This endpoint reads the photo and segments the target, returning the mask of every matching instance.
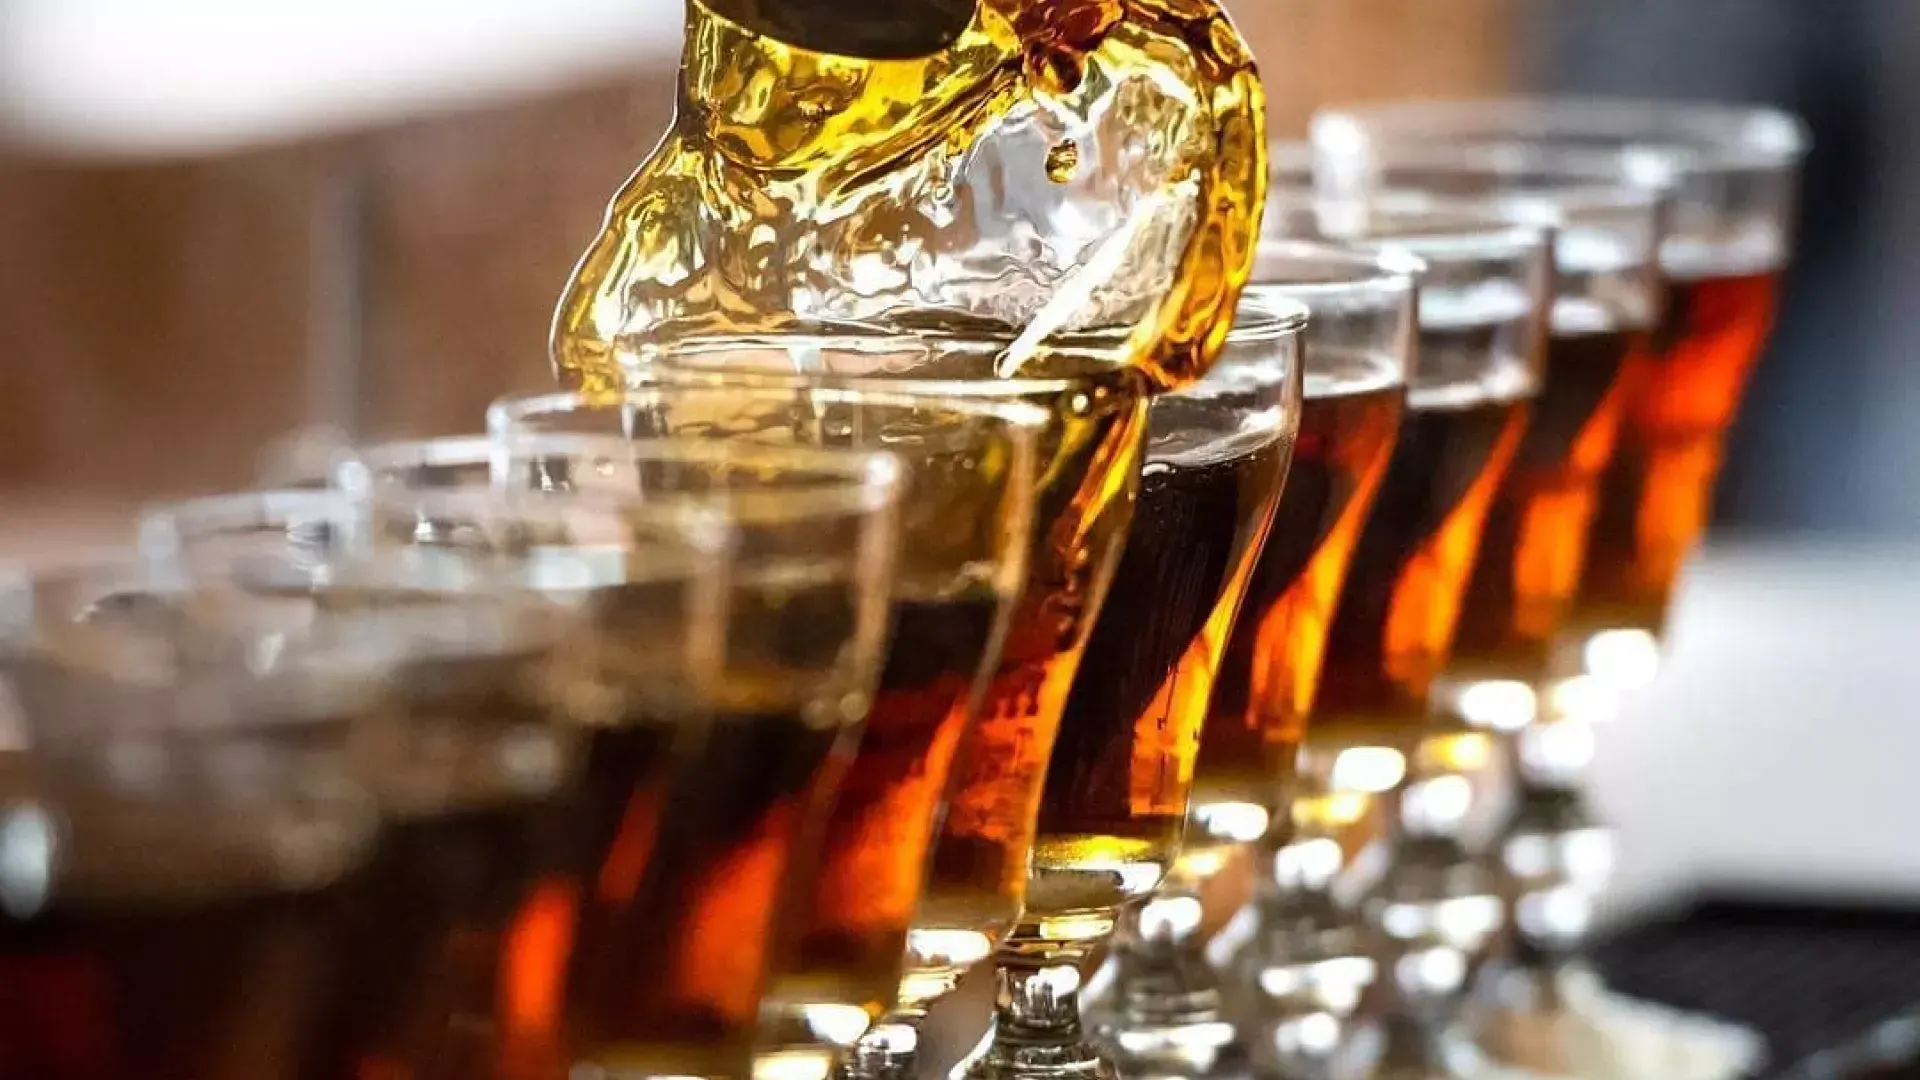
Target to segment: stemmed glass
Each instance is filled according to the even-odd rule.
[[[1453,715],[1500,738],[1504,774],[1525,780],[1537,751],[1538,690],[1549,678],[1553,647],[1580,583],[1588,532],[1628,398],[1647,376],[1647,337],[1658,315],[1662,292],[1658,259],[1667,209],[1662,192],[1628,183],[1619,173],[1542,146],[1492,149],[1435,144],[1420,138],[1396,141],[1384,133],[1376,139],[1336,139],[1323,172],[1350,187],[1366,183],[1379,192],[1422,192],[1553,226],[1556,272],[1543,391],[1515,462],[1491,509],[1462,611],[1452,657],[1436,688],[1436,701]],[[1585,921],[1586,880],[1563,880],[1551,906],[1554,919]],[[1576,843],[1579,861],[1567,869],[1586,876],[1606,863],[1601,838],[1588,834]],[[1533,800],[1523,819],[1528,832],[1563,815],[1564,799]],[[1467,879],[1467,868],[1434,865],[1432,877]],[[1464,846],[1435,847],[1428,854],[1469,859]],[[1339,154],[1365,153],[1365,169],[1346,166]],[[1543,906],[1535,901],[1515,921],[1534,922]]]
[[[1033,574],[985,715],[956,775],[922,913],[898,1022],[881,1026],[847,1063],[852,1075],[897,1075],[911,1066],[914,1024],[928,1003],[951,988],[961,966],[981,957],[1025,906],[1021,924],[1004,942],[998,1041],[974,1067],[1027,1069],[1053,1060],[1074,1071],[1107,1068],[1081,1034],[1072,996],[1080,978],[1074,965],[1109,931],[1123,890],[1149,889],[1163,848],[1177,840],[1178,812],[1167,829],[1165,804],[1184,803],[1185,769],[1210,674],[1238,584],[1234,569],[1265,522],[1255,489],[1269,469],[1280,466],[1295,411],[1287,384],[1299,377],[1290,348],[1297,314],[1252,309],[1227,348],[1244,386],[1198,393],[1184,416],[1170,414],[1174,434],[1161,435],[1169,465],[1147,470],[1188,480],[1187,467],[1216,449],[1212,495],[1237,528],[1198,572],[1222,576],[1181,596],[1195,625],[1163,630],[1151,647],[1167,652],[1159,676],[1132,686],[1129,715],[1110,713],[1072,682],[1083,655],[1127,646],[1086,644],[1126,522],[1138,459],[1138,382],[1112,362],[1119,353],[1081,344],[1048,355],[1037,378],[983,381],[1006,342],[932,332],[910,347],[864,345],[850,338],[812,352],[748,354],[736,348],[725,363],[802,380],[865,381],[927,393],[1008,394],[1052,404],[1060,423],[1048,455],[1055,482],[1045,489]],[[1142,816],[1137,837],[1047,836],[1047,808],[1061,814],[1077,812],[1059,776],[1065,741],[1072,743],[1070,770],[1094,766],[1140,777]],[[664,349],[643,342],[638,367],[672,379],[722,366],[701,347]],[[1117,730],[1140,759],[1093,763],[1088,752],[1110,753],[1106,737]],[[1180,500],[1161,493],[1147,507],[1177,514]],[[1131,799],[1123,778],[1120,791],[1081,786],[1083,794]],[[1235,462],[1252,474],[1244,491],[1228,466]],[[1215,587],[1227,591],[1226,614],[1217,614]],[[1069,705],[1069,685],[1085,704]]]
[[[922,895],[908,931],[906,963],[896,1011],[862,1037],[841,1066],[850,1077],[908,1076],[915,1065],[918,1023],[933,1003],[952,991],[962,973],[991,954],[1022,913],[1041,790],[1063,703],[1132,517],[1145,419],[1144,383],[1119,362],[1126,354],[1122,341],[1084,340],[1046,352],[1037,371],[1027,377],[1001,378],[994,373],[1012,338],[1002,333],[949,328],[906,337],[859,335],[705,338],[627,341],[623,367],[662,381],[733,384],[745,378],[794,390],[829,388],[957,400],[1026,403],[1045,411],[1049,422],[1039,446],[1037,504],[1028,575],[978,719],[963,741],[951,776]]]
[[[1078,1003],[1082,967],[1109,938],[1127,907],[1150,896],[1178,854],[1201,731],[1218,664],[1286,474],[1299,421],[1301,374],[1299,343],[1306,311],[1289,301],[1256,297],[1242,300],[1221,358],[1206,379],[1153,401],[1137,517],[1112,587],[1065,700],[1042,794],[1024,913],[998,950],[998,1001],[991,1041],[961,1069],[969,1077],[1111,1076],[1114,1063],[1084,1037]]]
[[[1629,640],[1657,641],[1678,569],[1703,532],[1722,440],[1773,319],[1780,275],[1788,257],[1799,165],[1809,143],[1805,127],[1786,113],[1758,107],[1608,99],[1518,98],[1477,101],[1381,104],[1326,110],[1316,118],[1314,137],[1338,189],[1364,183],[1393,153],[1368,148],[1443,143],[1502,155],[1554,159],[1666,194],[1672,202],[1669,225],[1659,247],[1666,292],[1652,342],[1651,371],[1625,410],[1617,451],[1602,486],[1601,506],[1589,542],[1588,564],[1574,615],[1576,645],[1601,640],[1599,667],[1644,668]]]
[[[806,864],[795,866],[777,926],[772,977],[763,1006],[754,1071],[771,1077],[824,1076],[843,1050],[896,1005],[903,961],[951,768],[1001,657],[1012,607],[1024,584],[1033,515],[1035,449],[1050,420],[1047,412],[1026,403],[823,387],[785,387],[747,375],[712,379],[608,395],[556,394],[500,401],[490,410],[489,425],[497,442],[589,436],[708,438],[758,445],[884,449],[902,460],[907,490],[900,509],[902,542],[891,612],[891,643],[872,708],[825,828]],[[818,345],[813,340],[768,338],[762,346],[776,349]]]
[[[1554,974],[1577,949],[1589,924],[1591,901],[1609,866],[1607,841],[1577,792],[1592,742],[1586,724],[1616,711],[1620,694],[1645,683],[1656,670],[1666,609],[1679,568],[1703,532],[1725,431],[1770,326],[1807,136],[1798,120],[1766,108],[1622,100],[1549,98],[1375,105],[1331,110],[1315,120],[1314,138],[1332,184],[1364,186],[1410,153],[1432,154],[1438,144],[1457,157],[1567,165],[1666,195],[1672,210],[1657,255],[1665,289],[1638,376],[1625,389],[1615,449],[1601,479],[1577,595],[1554,649],[1548,681],[1538,689],[1534,720],[1515,741],[1518,802],[1495,843],[1515,909],[1507,964],[1490,972],[1478,1020],[1482,1042],[1495,1056],[1542,1073],[1573,1073]]]
[[[1269,240],[1262,244],[1245,295],[1299,302],[1311,313],[1303,334],[1304,400],[1293,460],[1268,538],[1250,573],[1244,601],[1222,656],[1201,741],[1182,855],[1157,893],[1123,927],[1114,944],[1113,980],[1094,1020],[1127,1068],[1178,1067],[1184,1076],[1244,1067],[1248,1049],[1262,1068],[1278,1068],[1270,1026],[1288,1026],[1305,1005],[1283,1001],[1230,1010],[1207,959],[1204,921],[1193,917],[1202,901],[1216,901],[1239,862],[1251,861],[1256,900],[1219,939],[1254,986],[1277,987],[1297,971],[1338,975],[1341,961],[1365,963],[1347,925],[1322,878],[1301,875],[1317,865],[1309,853],[1330,840],[1310,817],[1296,834],[1291,814],[1293,764],[1310,713],[1330,624],[1354,544],[1369,511],[1397,434],[1414,343],[1415,280],[1424,266],[1413,256],[1394,250],[1367,252],[1302,241]],[[1250,1049],[1227,1041],[1257,1031]],[[1299,979],[1303,997],[1315,980]]]
[[[1555,268],[1544,382],[1512,469],[1491,506],[1441,691],[1454,707],[1496,728],[1520,726],[1529,718],[1497,716],[1503,704],[1523,706],[1548,663],[1551,646],[1579,586],[1601,475],[1611,460],[1627,397],[1645,380],[1645,344],[1663,301],[1658,258],[1667,209],[1661,192],[1628,184],[1617,172],[1561,159],[1548,149],[1506,148],[1498,153],[1418,142],[1399,148],[1383,140],[1368,141],[1369,167],[1351,171],[1370,185],[1355,193],[1351,179],[1333,199],[1433,196],[1451,206],[1552,228]],[[1322,172],[1343,178],[1350,172],[1331,159]]]
[[[707,735],[686,784],[641,817],[659,831],[637,890],[600,895],[599,910],[582,909],[582,925],[602,927],[603,953],[568,976],[578,1003],[593,1013],[567,1018],[594,1045],[611,1047],[592,1060],[608,1068],[663,1067],[696,1074],[743,1075],[757,1050],[761,1007],[782,952],[778,925],[791,877],[808,873],[873,700],[879,667],[850,667],[852,658],[883,660],[891,591],[859,588],[864,580],[892,581],[893,548],[904,478],[891,454],[702,437],[638,428],[625,436],[503,428],[496,439],[420,446],[409,465],[406,446],[372,448],[346,470],[365,470],[377,504],[416,507],[395,520],[402,529],[459,537],[467,526],[458,469],[475,468],[508,490],[630,502],[646,514],[711,504],[723,510],[732,534],[725,604],[728,622],[706,698]],[[691,1040],[693,1050],[708,1051],[718,1033],[726,1055],[652,1064],[623,1048]],[[609,625],[646,624],[647,594],[624,587],[600,606]],[[622,675],[635,652],[623,645],[601,653],[596,668]],[[885,498],[848,480],[885,475]],[[886,529],[867,525],[884,501]]]
[[[138,556],[33,571],[0,591],[0,658],[31,729],[35,797],[5,809],[8,901],[0,911],[6,978],[24,980],[60,1023],[25,1024],[7,1038],[7,1062],[33,1075],[323,1076],[425,1068],[465,1057],[494,1008],[486,967],[497,954],[500,903],[517,895],[525,866],[493,846],[538,814],[573,777],[571,739],[558,718],[556,651],[572,612],[474,579],[450,590],[395,564],[328,559],[321,577],[298,572],[285,562],[194,552],[188,558]],[[436,728],[438,753],[429,760],[390,752],[423,727]],[[455,889],[469,901],[453,910],[431,886]],[[513,754],[461,753],[480,744],[513,748]]]
[[[368,448],[342,463],[335,477],[363,509],[365,540],[437,580],[464,579],[470,567],[504,566],[513,581],[583,612],[590,635],[563,643],[567,716],[586,741],[579,778],[531,846],[545,852],[537,878],[511,916],[499,968],[498,1043],[488,1067],[564,1071],[575,1065],[697,1075],[744,1075],[749,1066],[785,865],[807,858],[866,710],[881,659],[900,475],[892,455],[669,438],[567,438],[429,440]],[[662,530],[717,530],[720,545],[694,562],[719,575],[720,589],[699,603],[704,620],[676,616],[677,584],[645,541]],[[663,679],[661,665],[685,653],[696,659],[692,681]]]
[[[1369,519],[1361,529],[1329,632],[1315,711],[1299,763],[1312,799],[1352,829],[1346,844],[1371,843],[1367,862],[1347,872],[1378,963],[1364,1037],[1351,1045],[1384,1075],[1426,1075],[1434,1071],[1431,1026],[1455,1007],[1470,962],[1501,922],[1491,881],[1464,880],[1449,868],[1473,865],[1459,849],[1458,823],[1470,804],[1470,777],[1486,760],[1486,737],[1429,710],[1435,678],[1445,667],[1487,514],[1523,438],[1543,359],[1551,267],[1548,231],[1421,197],[1410,201],[1350,199],[1315,208],[1322,235],[1411,250],[1426,264],[1418,301],[1419,360],[1409,383],[1406,415]]]

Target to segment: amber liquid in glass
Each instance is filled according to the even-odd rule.
[[[1329,636],[1310,738],[1337,747],[1386,738],[1392,746],[1413,740],[1426,721],[1429,684],[1447,660],[1456,620],[1486,514],[1519,443],[1527,418],[1527,400],[1474,383],[1415,388],[1410,394],[1399,436],[1370,516],[1357,541]]]
[[[1038,455],[1040,477],[1028,579],[1010,620],[1006,644],[984,695],[979,718],[964,737],[948,783],[946,811],[940,820],[924,888],[908,937],[907,975],[901,989],[901,1008],[913,1010],[944,994],[968,967],[987,956],[1016,922],[1024,904],[1041,790],[1067,694],[1092,629],[1088,613],[1099,609],[1133,519],[1147,411],[1142,381],[1126,371],[1100,371],[1063,359],[1057,383],[1042,383],[1017,395],[1055,417]],[[928,375],[980,378],[985,355]]]
[[[1628,398],[1614,458],[1602,482],[1599,508],[1590,535],[1587,566],[1574,617],[1582,629],[1639,628],[1657,632],[1663,624],[1669,598],[1681,565],[1705,530],[1726,433],[1774,319],[1780,272],[1678,275],[1670,279],[1663,318],[1652,339],[1645,373]]]
[[[1247,592],[1223,657],[1199,752],[1183,859],[1200,864],[1219,843],[1244,842],[1263,830],[1272,813],[1285,809],[1281,801],[1313,704],[1334,609],[1356,543],[1389,460],[1402,416],[1405,392],[1396,361],[1358,356],[1339,360],[1322,350],[1313,352],[1293,460],[1266,543],[1250,576]]]
[[[1458,626],[1450,672],[1464,678],[1535,679],[1545,670],[1552,641],[1579,586],[1602,473],[1612,457],[1621,414],[1643,358],[1644,332],[1617,327],[1576,329],[1556,327],[1549,339],[1545,379],[1511,469],[1490,507]]]
[[[805,1006],[839,1005],[860,1009],[876,1020],[894,1006],[908,933],[918,904],[948,776],[973,703],[972,696],[1001,602],[990,590],[980,587],[943,599],[895,601],[889,656],[858,748],[825,828],[816,862],[798,871],[787,910],[780,919],[781,955],[765,1007],[779,1016],[776,1029],[762,1032],[762,1043],[809,1042]]]
[[[1035,925],[1034,940],[1016,942],[1019,947],[1049,949],[1047,927],[1072,924],[1084,931],[1109,926],[1119,905],[1152,892],[1178,852],[1201,734],[1215,674],[1291,455],[1291,441],[1268,434],[1260,443],[1153,448],[1145,465],[1135,526],[1068,701],[1048,769],[1024,922]],[[1179,400],[1167,398],[1154,406],[1156,419]]]
[[[44,907],[0,915],[0,997],[19,999],[0,1022],[0,1063],[6,1074],[65,1080],[163,1078],[544,1075],[560,1049],[549,1043],[520,1060],[513,1009],[526,1003],[516,956],[521,919],[545,879],[586,850],[581,813],[594,791],[659,794],[674,735],[665,725],[638,725],[589,750],[513,689],[522,670],[505,657],[414,664],[402,672],[377,724],[361,724],[355,737],[368,809],[388,818],[355,862],[326,877],[299,863],[276,875],[266,862],[339,825],[314,812],[291,820],[272,798],[316,795],[262,790],[259,843],[195,856],[190,817],[154,813],[108,787],[70,795],[60,810],[79,826],[66,833]],[[330,738],[320,725],[305,725],[230,748],[256,770],[302,742]]]

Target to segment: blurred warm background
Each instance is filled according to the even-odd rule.
[[[0,556],[114,537],[137,499],[246,484],[265,444],[291,430],[321,424],[362,436],[471,430],[491,397],[547,382],[544,343],[551,303],[613,189],[650,148],[669,117],[681,12],[676,0],[281,0],[7,0],[0,4],[0,531]],[[1764,101],[1804,114],[1816,134],[1783,316],[1731,438],[1711,556],[1688,575],[1674,669],[1648,707],[1698,715],[1683,733],[1664,729],[1601,764],[1625,776],[1614,811],[1671,842],[1648,873],[1697,872],[1717,858],[1742,874],[1742,837],[1791,838],[1846,880],[1883,881],[1902,835],[1863,828],[1836,845],[1824,820],[1776,797],[1794,763],[1824,756],[1851,763],[1827,774],[1837,793],[1868,795],[1859,821],[1900,821],[1903,753],[1875,753],[1888,729],[1864,717],[1908,698],[1911,538],[1920,532],[1920,424],[1911,264],[1920,248],[1909,182],[1920,163],[1919,133],[1900,112],[1920,94],[1911,60],[1920,11],[1871,0],[1228,0],[1262,59],[1276,134],[1300,134],[1317,104],[1347,100],[1539,90]],[[1730,768],[1722,739],[1774,756],[1766,769]],[[1899,860],[1898,882],[1920,892],[1919,856]],[[1817,659],[1801,629],[1822,625]],[[1700,828],[1669,835],[1674,813]]]
[[[0,557],[119,536],[132,501],[248,483],[264,445],[292,430],[321,424],[362,436],[472,430],[490,398],[546,383],[545,338],[551,303],[613,189],[650,148],[669,117],[681,10],[675,0],[0,0]],[[1597,800],[1623,833],[1621,891],[1655,896],[1700,886],[1920,896],[1912,767],[1920,737],[1904,720],[1920,690],[1913,668],[1920,532],[1920,396],[1917,209],[1920,6],[1899,0],[1228,0],[1262,60],[1275,134],[1301,134],[1314,107],[1333,101],[1542,90],[1767,102],[1803,114],[1816,137],[1781,322],[1731,438],[1713,545],[1687,576],[1669,671],[1601,749]]]
[[[497,393],[542,384],[545,327],[558,288],[615,186],[650,147],[669,116],[679,17],[675,0],[569,0],[556,4],[401,2],[267,5],[313,9],[305,15],[216,0],[15,0],[1,9],[0,111],[17,137],[0,179],[0,493],[42,505],[244,483],[262,444],[298,425],[327,422],[370,434],[462,430]],[[1457,0],[1444,5],[1386,0],[1264,0],[1242,4],[1247,30],[1265,58],[1277,127],[1300,132],[1315,102],[1355,96],[1484,91],[1509,83],[1513,0]]]

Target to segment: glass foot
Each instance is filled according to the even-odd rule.
[[[842,1057],[835,1071],[835,1080],[911,1080],[915,1073],[919,1040],[917,1028],[908,1023],[882,1022],[869,1029]]]
[[[1758,1034],[1738,1025],[1615,994],[1589,969],[1573,964],[1550,976],[1501,965],[1485,971],[1480,990],[1464,1015],[1463,1036],[1447,1046],[1455,1074],[1465,1080],[1726,1080],[1755,1074],[1765,1062],[1764,1043]]]

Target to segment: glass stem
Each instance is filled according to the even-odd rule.
[[[1078,954],[1048,953],[1037,955],[1003,947],[997,958],[997,991],[993,1034],[983,1054],[962,1066],[963,1075],[974,1080],[1118,1080],[1114,1067],[1085,1037],[1079,1005],[1082,982]]]
[[[1590,754],[1590,731],[1581,720],[1547,715],[1503,741],[1514,786],[1512,808],[1489,845],[1485,862],[1495,874],[1511,915],[1498,949],[1478,978],[1466,1025],[1476,1054],[1488,1060],[1549,1075],[1570,1075],[1576,1072],[1569,1014],[1561,992],[1562,966],[1581,949],[1592,924],[1593,901],[1604,886],[1611,864],[1611,836],[1590,811],[1582,791]]]
[[[1206,956],[1200,881],[1176,870],[1148,902],[1123,911],[1113,946],[1114,976],[1110,990],[1091,1020],[1098,1042],[1111,1054],[1123,1074],[1164,1072],[1189,1077],[1242,1069],[1244,1057],[1235,1027],[1224,1018],[1221,985]]]
[[[1502,948],[1503,967],[1547,976],[1580,950],[1591,927],[1594,904],[1612,867],[1611,835],[1592,812],[1582,791],[1591,757],[1591,728],[1582,720],[1549,717],[1527,727],[1507,741],[1511,774],[1516,778],[1514,806],[1490,847],[1493,866],[1513,913]]]
[[[1329,790],[1323,777],[1303,768],[1296,789],[1291,822],[1282,817],[1256,847],[1256,893],[1241,927],[1230,926],[1221,936],[1235,935],[1230,952],[1219,958],[1229,974],[1228,1011],[1238,1023],[1255,1075],[1314,1079],[1340,1073],[1338,1059],[1348,1042],[1344,1034],[1364,990],[1375,975],[1364,934],[1336,897],[1336,886],[1348,867],[1343,834],[1349,824],[1343,814],[1325,812],[1341,798]]]
[[[1473,786],[1463,761],[1471,732],[1439,731],[1412,756],[1407,778],[1386,795],[1385,870],[1359,901],[1360,914],[1378,950],[1378,977],[1370,989],[1364,1011],[1378,1041],[1370,1076],[1375,1080],[1423,1080],[1449,1076],[1443,1050],[1474,970],[1505,919],[1493,875],[1464,848],[1461,832],[1470,815]]]

